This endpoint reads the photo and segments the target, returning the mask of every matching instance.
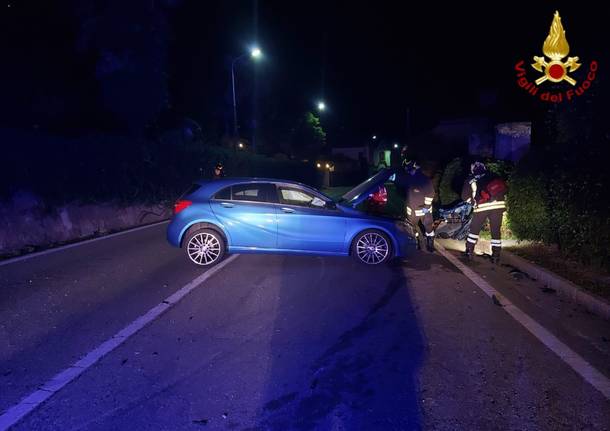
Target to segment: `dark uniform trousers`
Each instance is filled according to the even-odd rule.
[[[427,243],[429,247],[433,247],[434,236],[432,207],[434,195],[434,189],[431,180],[418,169],[415,172],[407,176],[406,201],[406,215],[409,222],[413,227],[416,236],[419,237],[419,230],[423,231],[427,239]],[[420,245],[419,238],[417,244]]]
[[[418,246],[420,245],[419,240],[419,230],[423,231],[426,237],[432,240],[434,239],[435,233],[433,227],[434,223],[432,211],[432,196],[425,196],[425,201],[413,209],[409,204],[406,208],[407,218],[409,222],[413,227],[418,242]]]
[[[426,236],[434,236],[433,223],[433,219],[432,210],[430,207],[428,212],[422,216],[416,216],[415,213],[422,214],[418,211],[422,210],[412,210],[412,214],[407,216],[407,218],[411,224],[415,229],[419,228],[424,232]]]
[[[489,209],[475,210],[470,227],[466,245],[466,251],[472,254],[479,238],[479,234],[486,220],[489,219],[491,235],[492,255],[498,255],[501,249],[501,227],[503,215],[505,209],[503,206]]]

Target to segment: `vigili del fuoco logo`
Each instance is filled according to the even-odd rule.
[[[581,78],[580,82],[571,74],[581,67],[579,56],[568,56],[570,50],[561,21],[561,17],[556,10],[548,35],[545,40],[542,49],[544,56],[533,56],[534,63],[530,64],[532,68],[541,74],[534,81],[530,81],[526,76],[525,60],[521,60],[514,66],[517,73],[517,84],[531,95],[537,97],[546,102],[559,103],[572,100],[583,95],[595,79],[598,66],[598,62],[593,60],[589,64],[589,69],[587,74]],[[543,87],[547,81],[554,83],[567,83],[567,89],[560,91],[544,91]]]

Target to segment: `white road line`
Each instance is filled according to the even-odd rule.
[[[114,237],[131,233],[163,224],[169,223],[169,219],[163,221],[154,223],[144,226],[137,227],[99,237],[82,241],[37,252],[0,261],[0,266],[2,266],[10,264],[53,253],[64,250],[107,239]]]
[[[190,282],[143,315],[139,317],[110,338],[95,348],[69,367],[57,374],[33,392],[25,397],[17,404],[9,408],[0,415],[0,431],[6,431],[52,396],[109,353],[122,344],[128,339],[175,305],[188,294],[210,277],[236,259],[239,255],[232,255]]]
[[[480,276],[461,262],[441,245],[437,243],[437,250],[485,293],[491,298],[495,297],[505,311],[524,327],[548,348],[557,355],[568,365],[586,381],[599,391],[608,399],[610,399],[610,380],[590,364],[581,356],[566,345],[550,332],[525,313],[520,309],[505,298]]]

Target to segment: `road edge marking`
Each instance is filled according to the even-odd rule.
[[[0,262],[0,267],[8,264],[15,263],[37,257],[76,247],[98,241],[103,240],[122,235],[153,227],[170,222],[170,220],[165,220],[153,223],[142,226],[135,227],[102,236],[81,241],[61,246],[55,247],[40,251],[2,260]]]
[[[585,359],[560,340],[549,331],[503,296],[479,275],[469,268],[450,253],[440,244],[436,244],[436,248],[439,253],[448,260],[488,296],[493,299],[514,319],[538,339],[541,343],[558,356],[562,361],[568,365],[587,382],[601,393],[608,400],[610,400],[610,380],[602,373],[595,368]]]
[[[0,416],[0,431],[5,431],[16,424],[26,416],[91,367],[138,332],[177,304],[186,296],[209,278],[221,270],[240,255],[236,254],[229,257],[185,285],[171,295],[123,328],[114,335],[97,346],[82,357],[72,365],[58,373],[31,393],[22,398],[20,402],[6,409]]]

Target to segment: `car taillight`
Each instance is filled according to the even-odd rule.
[[[386,188],[384,186],[380,186],[377,191],[369,195],[369,199],[378,204],[384,204],[388,202],[387,192]]]
[[[178,214],[178,213],[192,205],[192,201],[186,200],[178,200],[174,205],[174,214]]]

